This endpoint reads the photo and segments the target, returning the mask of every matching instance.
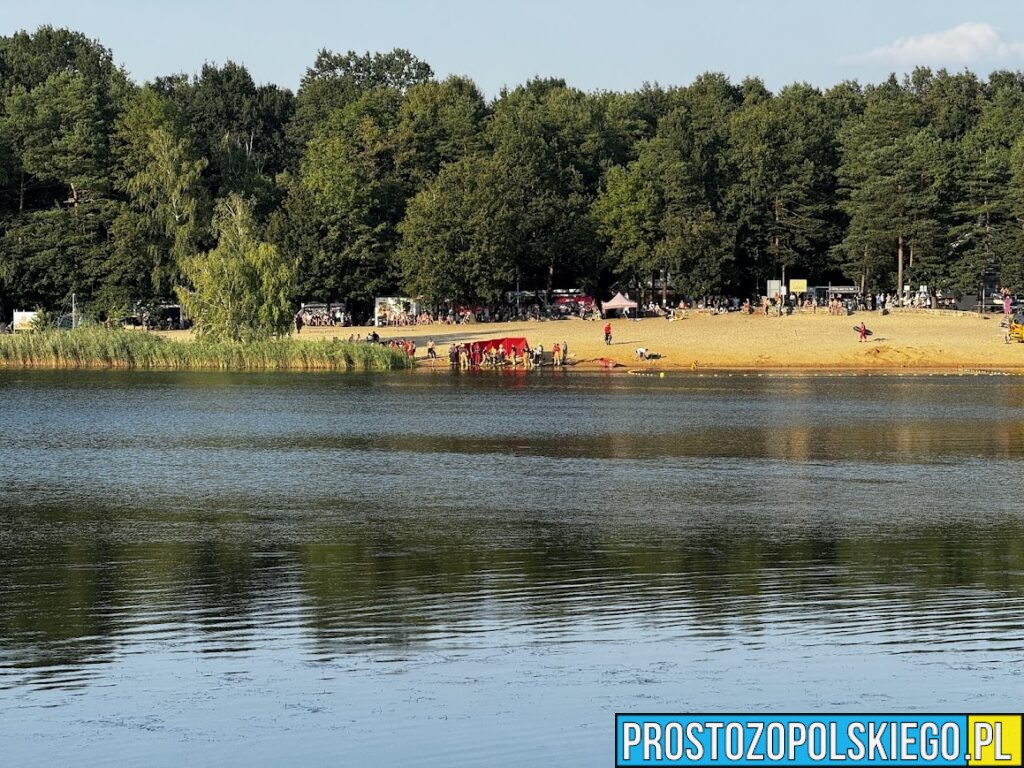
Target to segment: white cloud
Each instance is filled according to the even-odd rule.
[[[1004,40],[998,29],[991,24],[976,22],[966,22],[943,31],[899,38],[895,42],[847,59],[856,63],[882,63],[905,66],[930,65],[967,65],[977,62],[1024,58],[1024,43]]]

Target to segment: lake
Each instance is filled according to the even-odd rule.
[[[239,374],[0,371],[0,752],[11,765],[331,764],[510,765],[548,759],[570,765],[611,765],[614,712],[787,711],[1019,711],[1024,675],[1024,379],[1009,377],[872,377],[671,376],[658,380],[606,374]]]

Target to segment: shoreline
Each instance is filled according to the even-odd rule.
[[[1007,378],[1024,377],[1024,369],[869,369],[841,368],[831,369],[791,368],[757,369],[739,368],[712,368],[693,371],[686,369],[605,369],[598,367],[567,366],[563,369],[553,369],[549,366],[542,369],[483,369],[464,371],[418,365],[414,368],[387,370],[363,370],[304,367],[284,368],[144,367],[124,365],[92,365],[60,366],[38,365],[0,365],[0,373],[86,372],[97,373],[103,372],[132,374],[137,373],[249,374],[358,375],[462,375],[507,377],[533,375],[538,377],[559,376],[584,376],[603,375],[615,379],[634,378],[686,379],[707,378],[769,378],[788,379],[851,378],[938,378],[995,377]]]
[[[759,368],[737,366],[731,367],[710,367],[694,369],[682,367],[626,367],[606,368],[589,361],[582,361],[561,367],[546,365],[540,368],[482,368],[466,371],[453,369],[447,364],[428,365],[418,358],[416,367],[407,372],[423,373],[496,374],[508,375],[529,373],[558,375],[571,374],[605,374],[611,376],[629,375],[647,377],[655,377],[660,374],[695,377],[756,377],[760,376],[813,378],[822,377],[938,376],[1024,376],[1024,366],[997,368],[947,367],[904,367],[900,368],[878,367],[816,367],[802,366]]]
[[[1024,375],[1024,343],[1006,343],[1000,316],[928,311],[899,311],[884,316],[862,313],[847,317],[812,312],[780,318],[755,315],[692,313],[678,322],[655,318],[611,321],[613,344],[604,343],[603,322],[568,319],[554,321],[405,326],[376,329],[383,341],[403,339],[416,342],[415,365],[402,353],[348,337],[364,338],[371,329],[364,327],[308,327],[292,337],[240,345],[218,344],[194,339],[190,332],[89,331],[0,338],[0,370],[162,370],[249,371],[414,370],[430,372],[449,371],[448,345],[505,337],[525,337],[531,346],[549,350],[556,344],[569,346],[568,365],[560,369],[547,364],[539,370],[653,376],[665,374],[810,376],[829,375]],[[861,342],[854,326],[863,320],[874,332],[868,341]],[[427,340],[434,340],[438,358],[432,362],[426,355]],[[638,360],[636,350],[643,347],[653,359]],[[505,367],[500,370],[526,373],[534,369]]]
[[[613,344],[603,343],[603,321],[583,321],[576,318],[552,321],[385,327],[376,329],[382,339],[411,339],[417,344],[417,368],[448,368],[447,345],[503,337],[526,337],[530,345],[551,349],[554,343],[569,345],[569,368],[577,371],[706,372],[864,372],[1004,373],[1024,375],[1024,343],[1005,343],[1001,316],[936,310],[899,310],[883,316],[874,313],[834,316],[825,312],[796,314],[782,318],[740,314],[712,315],[693,311],[682,320],[669,322],[663,319],[611,320]],[[304,328],[303,337],[332,337],[365,336],[369,328]],[[853,327],[863,320],[874,333],[867,342],[861,342]],[[428,363],[424,349],[429,338],[435,341],[439,361]],[[638,361],[636,348],[643,347],[657,358]],[[605,368],[601,359],[613,360],[615,368]]]

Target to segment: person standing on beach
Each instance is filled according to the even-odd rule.
[[[427,345],[427,357],[432,360],[437,358],[435,344],[432,338],[429,338]]]
[[[560,350],[560,346],[556,341],[552,348],[552,365],[556,366],[560,365],[561,361]]]
[[[563,341],[561,347],[561,365],[564,366],[566,365],[568,353],[568,345],[566,341]]]
[[[865,323],[862,321],[859,327],[859,342],[865,342],[867,339],[867,331]]]
[[[604,327],[604,337],[606,346],[612,344],[612,328],[610,322],[607,322]]]

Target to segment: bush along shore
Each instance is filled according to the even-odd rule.
[[[197,370],[261,370],[386,371],[413,367],[413,363],[403,351],[365,342],[346,342],[323,339],[297,340],[282,338],[243,342],[231,342],[196,339],[177,341],[144,332],[87,327],[68,331],[46,330],[0,336],[0,368],[99,368]]]

